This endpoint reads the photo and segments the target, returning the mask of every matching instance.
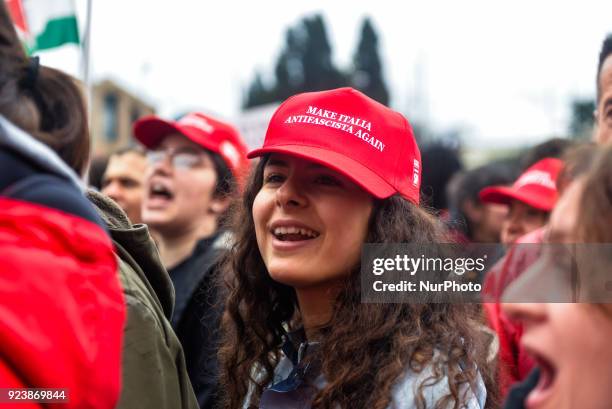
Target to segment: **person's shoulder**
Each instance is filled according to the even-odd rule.
[[[157,305],[149,289],[135,270],[134,267],[121,257],[117,255],[119,275],[122,284],[123,292],[126,298],[126,304],[139,308],[145,308],[155,315],[159,315],[161,307]]]
[[[111,199],[101,193],[89,188],[85,194],[87,199],[95,209],[99,217],[103,220],[105,224],[111,231],[118,230],[129,230],[133,227],[127,216],[121,208]]]
[[[71,391],[71,402],[80,407],[87,401],[85,392],[108,397],[119,391],[120,348],[125,318],[125,307],[120,285],[115,275],[116,264],[110,239],[104,230],[81,218],[38,204],[6,197],[0,197],[0,259],[4,266],[10,266],[0,281],[0,295],[8,317],[28,317],[27,322],[18,319],[5,321],[0,327],[0,339],[9,340],[3,344],[16,346],[8,352],[16,358],[23,358],[29,365],[21,365],[20,372],[26,380],[34,372],[45,373],[47,380],[61,376],[62,381]]]

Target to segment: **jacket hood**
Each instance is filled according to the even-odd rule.
[[[37,140],[10,122],[0,114],[0,147],[5,147],[19,154],[43,170],[54,175],[58,176],[74,185],[82,192],[84,191],[84,185],[75,172],[50,148],[41,142]]]

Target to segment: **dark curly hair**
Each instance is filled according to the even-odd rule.
[[[417,373],[430,364],[434,375],[419,386],[416,403],[419,409],[425,406],[423,388],[440,381],[447,375],[450,393],[439,400],[436,407],[463,407],[465,403],[463,394],[466,386],[475,384],[479,370],[486,384],[492,384],[492,376],[485,361],[485,347],[476,323],[475,305],[445,304],[369,304],[360,302],[360,266],[356,266],[335,301],[332,318],[323,331],[320,347],[311,358],[319,360],[327,385],[314,396],[313,408],[386,408],[391,402],[393,386],[409,367]],[[224,338],[220,351],[222,388],[225,392],[224,407],[233,409],[242,407],[250,386],[254,387],[251,403],[256,404],[264,388],[270,383],[279,360],[285,325],[295,328],[301,323],[294,289],[271,279],[258,249],[251,209],[255,198],[262,185],[263,169],[267,158],[263,157],[254,171],[241,201],[235,210],[235,242],[224,262],[224,280],[228,290],[223,325]],[[367,241],[373,243],[411,242],[416,243],[434,243],[443,239],[432,215],[398,196],[376,201],[369,225]],[[263,376],[255,376],[255,367]]]
[[[601,72],[603,65],[605,61],[612,53],[612,34],[608,34],[604,40],[602,44],[599,56],[596,81],[597,99],[598,102],[601,96],[600,81]]]

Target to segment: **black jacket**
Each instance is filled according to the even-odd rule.
[[[206,409],[214,408],[218,400],[218,365],[217,354],[220,337],[220,322],[223,309],[222,298],[217,287],[219,270],[219,261],[227,246],[227,234],[218,233],[208,238],[201,239],[197,244],[191,256],[169,271],[176,288],[176,303],[172,323],[178,337],[183,347],[187,364],[188,373],[201,408]]]

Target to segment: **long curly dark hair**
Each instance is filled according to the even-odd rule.
[[[336,299],[331,320],[322,332],[324,336],[314,358],[319,360],[327,385],[314,396],[313,408],[386,408],[391,402],[393,386],[409,367],[417,373],[431,364],[433,376],[419,386],[416,404],[418,408],[425,408],[423,389],[448,377],[449,394],[440,398],[436,407],[464,407],[466,387],[475,385],[479,370],[487,385],[492,380],[485,359],[485,344],[477,327],[476,308],[471,304],[369,304],[361,302],[359,264],[347,280]],[[263,169],[267,158],[263,157],[254,170],[242,200],[234,209],[236,241],[225,259],[224,280],[228,291],[223,322],[223,340],[220,350],[222,389],[225,393],[224,408],[241,408],[249,391],[249,384],[253,388],[250,403],[256,405],[263,390],[272,380],[275,367],[279,361],[284,332],[283,325],[299,326],[299,312],[294,289],[271,279],[258,249],[251,209],[255,198],[262,185]],[[366,242],[375,243],[432,243],[444,241],[436,222],[429,213],[398,196],[382,200],[375,200]]]

